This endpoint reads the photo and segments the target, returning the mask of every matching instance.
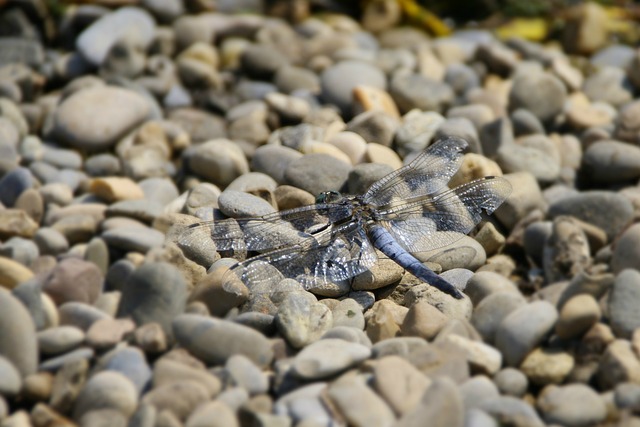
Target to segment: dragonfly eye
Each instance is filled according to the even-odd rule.
[[[316,204],[319,204],[332,203],[342,198],[342,197],[341,193],[337,191],[332,190],[330,191],[326,191],[319,194],[316,198]]]

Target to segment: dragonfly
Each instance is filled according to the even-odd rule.
[[[511,193],[511,186],[504,177],[487,176],[450,189],[446,185],[460,167],[467,142],[459,137],[448,137],[436,141],[406,165],[373,183],[363,195],[348,196],[332,191],[321,193],[314,204],[276,212],[254,218],[233,218],[200,222],[189,226],[180,238],[179,245],[187,249],[203,238],[214,243],[217,251],[238,260],[223,277],[223,288],[230,289],[240,281],[252,292],[268,292],[286,279],[293,279],[306,290],[321,290],[349,280],[368,270],[378,262],[378,251],[424,282],[456,298],[464,298],[460,290],[422,263],[415,254],[449,246],[472,231],[485,215],[493,213]]]

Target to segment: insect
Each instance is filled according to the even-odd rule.
[[[326,192],[319,195],[315,204],[272,213],[258,218],[227,219],[202,222],[190,226],[180,240],[180,245],[187,248],[198,239],[196,231],[214,243],[218,251],[240,260],[223,276],[223,287],[241,281],[253,292],[267,292],[285,279],[293,279],[308,290],[317,291],[328,290],[366,271],[378,261],[376,249],[421,280],[457,298],[462,298],[460,291],[417,259],[414,254],[444,247],[454,242],[471,231],[482,218],[482,213],[491,214],[504,202],[511,192],[511,185],[502,177],[489,176],[449,189],[446,185],[461,165],[463,151],[468,144],[458,137],[448,137],[434,143],[408,164],[373,183],[363,195],[344,196],[336,192]]]

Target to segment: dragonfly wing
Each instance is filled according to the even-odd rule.
[[[372,184],[363,197],[364,202],[377,206],[383,206],[396,201],[432,194],[444,188],[451,178],[459,168],[462,161],[462,151],[469,145],[463,139],[455,137],[447,137],[436,142],[430,146],[407,165],[384,177]]]
[[[283,279],[294,279],[303,285],[305,289],[324,294],[339,291],[344,292],[344,287],[340,283],[369,269],[377,261],[377,255],[363,228],[354,222],[342,225],[315,235],[312,240],[306,240],[302,243],[272,250],[236,264],[230,270],[231,277],[225,277],[224,282],[240,279],[252,293],[268,293],[278,289]]]
[[[490,215],[504,202],[511,192],[511,186],[507,180],[501,177],[486,177],[457,187],[434,196],[427,196],[407,201],[403,204],[396,205],[386,211],[382,211],[380,224],[384,226],[396,240],[400,244],[410,252],[422,252],[429,251],[449,245],[466,235],[481,221],[483,212]]]
[[[330,203],[306,206],[299,208],[277,212],[257,218],[230,219],[206,221],[189,226],[178,238],[178,245],[185,250],[195,247],[205,247],[222,252],[229,252],[229,255],[243,260],[249,252],[262,252],[293,245],[305,245],[306,240],[313,240],[312,235],[329,226],[334,222],[343,220],[351,216],[351,208],[349,204]]]

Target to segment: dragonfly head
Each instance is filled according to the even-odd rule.
[[[338,201],[343,198],[342,194],[341,193],[337,191],[332,190],[330,191],[321,192],[316,198],[315,202],[318,204],[334,203]]]

